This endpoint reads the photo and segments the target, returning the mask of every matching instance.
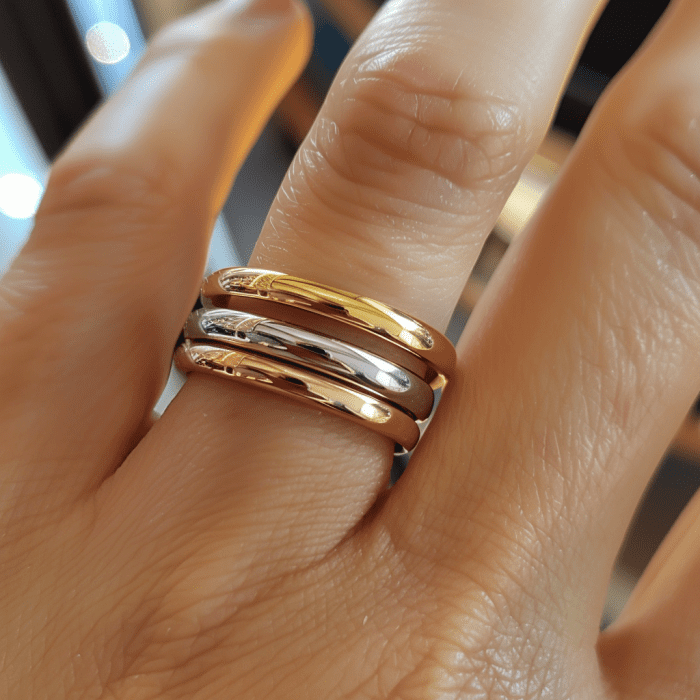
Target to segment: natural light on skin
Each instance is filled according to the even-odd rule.
[[[34,177],[17,173],[11,173],[0,177],[0,212],[14,219],[29,219],[35,214],[43,193],[43,187]]]
[[[125,31],[119,26],[110,22],[103,21],[93,25],[86,33],[86,44],[89,52],[95,60],[107,64],[116,64],[125,58],[130,52],[130,41]]]

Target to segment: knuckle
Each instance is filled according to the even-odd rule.
[[[442,592],[439,598],[444,617],[425,631],[425,644],[429,651],[423,654],[415,670],[402,680],[400,697],[425,697],[418,694],[417,689],[425,690],[425,678],[440,679],[439,689],[450,697],[480,697],[502,700],[535,700],[551,693],[553,697],[570,697],[571,691],[563,671],[569,664],[569,648],[563,636],[542,614],[543,605],[535,605],[535,610],[520,611],[521,604],[510,600],[495,589],[489,590],[478,584],[467,587],[467,597],[463,580],[458,589]],[[537,624],[523,622],[522,618],[526,613]]]
[[[37,214],[38,227],[46,218],[65,216],[98,215],[104,223],[104,216],[116,217],[122,223],[140,223],[145,220],[150,223],[159,218],[177,203],[177,193],[173,169],[162,159],[156,158],[143,160],[94,157],[67,163],[59,162],[53,167],[45,195]]]
[[[166,244],[181,227],[198,230],[205,218],[196,198],[179,195],[175,177],[164,164],[115,161],[96,157],[67,163],[57,163],[51,173],[44,197],[36,215],[34,230],[18,261],[22,273],[10,278],[3,290],[3,298],[12,301],[14,308],[22,308],[25,314],[11,314],[20,324],[26,313],[51,308],[55,324],[73,323],[90,309],[102,304],[100,295],[85,300],[85,285],[104,294],[115,294],[115,304],[109,308],[113,322],[128,320],[132,324],[143,323],[143,315],[133,313],[134,296],[123,291],[127,279],[143,294],[147,288],[152,290],[159,274],[168,270],[180,249]],[[124,317],[124,305],[133,310]],[[75,298],[83,298],[84,304],[76,305]],[[27,281],[42,279],[42,285]]]
[[[163,245],[169,234],[180,226],[198,225],[198,205],[178,198],[173,178],[164,165],[109,160],[94,157],[70,162],[58,161],[52,170],[43,200],[37,212],[32,235],[0,286],[0,312],[3,322],[0,332],[0,343],[16,357],[31,350],[38,359],[27,367],[30,375],[42,367],[35,381],[23,375],[26,386],[35,386],[53,371],[62,356],[55,353],[55,343],[70,345],[76,322],[83,325],[90,314],[98,312],[106,329],[100,337],[105,343],[123,333],[152,342],[153,337],[148,331],[148,310],[134,303],[148,293],[161,294],[156,282],[169,268],[179,249]],[[49,333],[55,342],[41,349],[36,344],[36,319],[41,319],[43,333]],[[105,294],[113,298],[113,303],[104,306]]]
[[[666,301],[663,318],[657,318],[666,327],[670,321],[677,328],[697,328],[699,316],[696,310],[700,292],[700,91],[687,86],[670,85],[650,96],[641,94],[637,85],[631,90],[622,83],[603,106],[593,148],[596,169],[604,176],[595,188],[616,204],[614,210],[625,230],[633,235],[634,251],[640,263],[647,266],[656,285],[652,293],[656,295],[662,290]]]
[[[617,169],[614,153],[621,153],[628,168],[621,173],[632,196],[653,222],[673,239],[681,232],[696,243],[700,243],[700,123],[700,94],[695,90],[670,87],[652,99],[632,99],[617,122],[614,132],[616,147],[609,149],[607,157],[610,169]]]
[[[78,274],[75,279],[89,278],[103,287],[111,280],[118,281],[127,272],[135,278],[149,275],[149,266],[169,264],[176,249],[163,251],[163,242],[182,226],[198,229],[205,220],[202,204],[194,197],[183,197],[174,169],[169,167],[165,159],[116,159],[95,157],[54,166],[41,204],[35,217],[35,227],[24,256],[40,267],[43,275],[55,273],[63,279],[67,264]]]
[[[428,585],[440,602],[440,620],[450,619],[448,626],[430,627],[426,634],[431,652],[420,666],[405,679],[401,689],[417,687],[415,682],[428,677],[442,678],[451,697],[474,696],[504,700],[513,698],[532,699],[551,693],[556,697],[569,697],[572,692],[562,671],[570,664],[570,646],[565,613],[552,593],[570,585],[566,580],[558,580],[559,572],[551,568],[544,550],[549,547],[548,538],[528,523],[526,517],[506,513],[495,518],[503,527],[495,527],[495,522],[482,522],[474,536],[481,543],[489,542],[482,552],[475,550],[467,568],[444,553],[440,558],[419,559],[405,549],[400,552],[400,560],[408,571],[422,570],[427,562],[431,573]],[[477,523],[485,516],[475,515],[470,522]]]
[[[523,158],[524,115],[518,106],[489,93],[456,71],[431,69],[438,63],[434,56],[413,53],[395,59],[383,54],[374,54],[358,62],[352,76],[352,87],[340,100],[339,135],[347,152],[351,149],[365,161],[385,168],[393,163],[428,171],[441,180],[461,189],[497,188],[503,178],[511,174]],[[426,73],[431,75],[431,81],[424,80]],[[353,177],[346,167],[346,176]]]

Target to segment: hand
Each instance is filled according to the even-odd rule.
[[[0,505],[1,697],[16,699],[451,699],[618,698],[684,700],[700,697],[697,533],[700,503],[696,498],[662,548],[618,622],[600,637],[597,629],[611,568],[636,502],[700,386],[700,72],[700,6],[689,0],[675,0],[660,28],[603,98],[536,221],[513,245],[468,324],[458,349],[459,371],[399,485],[386,492],[392,445],[366,429],[258,390],[202,375],[192,376],[162,418],[151,426],[149,417],[168,371],[174,341],[197,295],[212,223],[246,151],[307,58],[311,34],[308,16],[293,0],[259,0],[215,5],[161,32],[122,91],[99,110],[56,162],[31,239],[0,285]],[[279,192],[251,262],[258,267],[276,269],[372,296],[444,329],[486,235],[545,131],[580,41],[601,8],[597,0],[405,1],[389,3],[354,48]]]

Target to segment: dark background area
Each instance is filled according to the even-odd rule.
[[[0,60],[47,155],[52,158],[100,100],[100,92],[64,0],[0,0]],[[555,120],[555,125],[575,135],[579,132],[591,108],[607,83],[634,53],[667,6],[667,0],[650,0],[642,3],[629,0],[611,0],[592,33],[563,98]],[[316,19],[315,51],[303,78],[312,102],[320,104],[336,71],[348,50],[350,42],[321,2],[309,0]]]

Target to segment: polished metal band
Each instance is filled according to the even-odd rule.
[[[434,401],[434,392],[427,383],[409,371],[360,348],[283,322],[271,320],[244,312],[225,309],[200,309],[190,315],[184,331],[186,338],[220,342],[251,352],[274,357],[311,370],[352,386],[356,389],[392,403],[419,420],[426,420],[431,413]]]
[[[185,372],[202,371],[266,388],[346,417],[392,439],[400,448],[397,455],[414,448],[434,406],[435,392],[442,389],[455,368],[455,349],[439,331],[381,302],[281,273],[247,268],[228,268],[210,275],[202,284],[201,299],[204,308],[191,313],[185,328],[185,341],[176,352],[176,364]]]
[[[176,365],[183,371],[203,370],[213,374],[254,384],[268,390],[285,395],[312,406],[329,409],[390,439],[403,448],[399,452],[412,450],[418,441],[420,433],[417,423],[408,415],[393,405],[366,395],[328,378],[302,368],[289,365],[272,358],[260,356],[233,348],[201,342],[186,340],[177,350],[175,356]]]

